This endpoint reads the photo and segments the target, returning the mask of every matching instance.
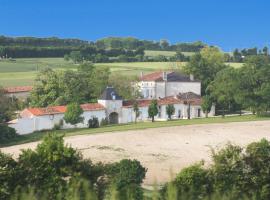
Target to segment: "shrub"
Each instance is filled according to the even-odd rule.
[[[62,129],[63,125],[63,120],[62,119],[58,122],[60,123],[55,124],[53,128],[53,130],[58,130]]]
[[[99,128],[99,122],[97,117],[92,117],[92,119],[89,119],[88,122],[88,127],[91,128]]]
[[[8,142],[16,137],[17,137],[16,130],[13,128],[9,127],[5,124],[0,124],[0,144],[4,144],[4,143]]]
[[[107,118],[103,118],[100,123],[100,126],[104,126],[108,125],[108,121]]]

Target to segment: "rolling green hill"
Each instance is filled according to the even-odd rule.
[[[15,86],[32,85],[34,81],[37,71],[45,67],[50,67],[50,68],[62,70],[67,69],[76,69],[77,65],[66,61],[62,58],[33,58],[29,59],[15,59],[12,61],[8,61],[0,60],[0,85],[5,86]],[[148,73],[158,70],[171,70],[185,65],[185,63],[177,62],[130,62],[128,63],[98,63],[94,65],[99,66],[106,66],[110,68],[112,73],[119,73],[127,75],[139,75],[141,71]],[[239,67],[243,64],[239,63],[229,63],[234,67]]]

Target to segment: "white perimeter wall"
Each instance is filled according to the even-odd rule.
[[[84,119],[83,123],[80,123],[75,126],[70,124],[65,123],[63,119],[64,118],[64,114],[47,115],[41,116],[34,116],[30,118],[26,117],[27,118],[19,118],[16,124],[11,124],[8,126],[15,128],[17,132],[17,133],[22,135],[31,133],[35,131],[48,130],[53,129],[55,125],[60,123],[62,119],[64,123],[62,128],[64,129],[71,128],[76,128],[74,127],[81,128],[88,127],[88,120],[94,117],[98,118],[99,122],[106,117],[106,115],[105,110],[100,110],[98,111],[87,111],[82,114],[82,116]]]

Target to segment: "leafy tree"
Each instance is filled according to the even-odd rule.
[[[13,190],[16,186],[16,182],[19,177],[18,176],[19,173],[16,170],[17,164],[15,160],[9,155],[7,155],[3,153],[0,151],[0,195],[1,199],[8,199],[10,195],[11,195]]]
[[[154,122],[154,118],[158,113],[158,105],[157,100],[152,100],[151,103],[148,108],[148,114],[150,118],[151,116],[152,122]]]
[[[171,120],[172,115],[175,113],[175,107],[171,104],[170,104],[166,106],[166,114],[167,114],[169,119]]]
[[[227,199],[232,200],[236,199],[243,200],[268,200],[270,196],[269,188],[270,178],[269,170],[270,144],[265,138],[260,141],[251,143],[245,148],[227,143],[226,147],[216,152],[217,151],[212,150],[212,164],[207,169],[203,166],[203,162],[191,166],[182,170],[171,183],[167,184],[162,190],[162,196],[164,197],[169,189],[170,185],[173,185],[177,191],[178,197],[186,197],[183,199]]]
[[[58,79],[58,83],[60,87],[61,92],[59,95],[59,97],[55,100],[54,104],[59,105],[66,105],[66,104],[74,102],[79,103],[83,103],[88,101],[92,98],[89,98],[89,90],[87,80],[85,80],[83,75],[80,73],[69,70],[65,71],[60,71],[57,73]]]
[[[137,123],[137,119],[140,115],[140,113],[138,103],[137,101],[134,101],[133,108],[133,110],[135,114],[135,123]]]
[[[269,94],[270,90],[270,62],[268,58],[259,54],[258,56],[251,56],[246,59],[243,67],[239,69],[239,76],[241,79],[239,82],[239,92],[237,93],[237,97],[238,101],[242,103],[245,108],[250,108],[255,113],[260,114],[268,109],[269,109],[269,104],[270,98]]]
[[[57,72],[49,68],[46,68],[41,70],[38,74],[36,80],[35,78],[35,83],[33,89],[31,93],[31,103],[30,101],[31,106],[44,107],[46,107],[50,105],[53,105],[57,99],[58,98],[60,98],[62,92],[61,88],[59,84],[59,77]]]
[[[69,56],[70,59],[75,63],[79,63],[83,62],[83,58],[80,52],[81,51],[72,51]]]
[[[123,200],[131,198],[131,199],[138,200],[142,200],[143,198],[143,192],[141,186],[140,186],[143,181],[144,178],[147,170],[143,167],[141,166],[140,162],[136,160],[132,160],[124,159],[117,163],[111,165],[109,171],[109,176],[111,180],[112,184],[116,186],[116,189],[119,193],[119,200]]]
[[[268,47],[266,45],[262,50],[265,56],[268,56]]]
[[[0,144],[4,144],[10,141],[18,136],[16,133],[16,130],[3,123],[1,124],[0,122]]]
[[[210,193],[212,192],[212,187],[213,187],[211,178],[209,175],[210,171],[206,169],[204,169],[202,163],[198,163],[191,166],[182,170],[181,171],[177,176],[174,181],[174,185],[175,183],[177,190],[178,188],[178,195],[180,196],[183,192],[191,194],[190,198],[193,199],[198,199],[201,197],[206,196]]]
[[[118,74],[111,74],[109,78],[109,85],[112,85],[120,96],[124,98],[129,100],[132,99],[136,99],[140,97],[140,93],[138,89],[134,84],[135,83],[138,81],[138,77],[136,76],[126,76]]]
[[[170,45],[168,41],[169,40],[163,39],[160,40],[160,45],[162,49],[166,50],[169,46]]]
[[[214,79],[217,73],[223,69],[227,67],[224,63],[224,56],[217,48],[213,47],[206,47],[201,50],[201,52],[194,55],[190,58],[190,62],[184,67],[184,71],[189,74],[193,74],[197,79],[201,80],[202,88],[202,95],[206,94],[206,89],[208,86]]]
[[[207,89],[211,95],[211,99],[212,99],[218,103],[222,108],[222,114],[224,117],[225,113],[224,112],[226,108],[230,108],[235,102],[235,94],[237,94],[239,89],[238,81],[237,81],[239,77],[235,69],[231,67],[229,67],[224,69],[217,73],[216,77],[213,82],[209,85]]]
[[[33,90],[31,94],[31,106],[40,107],[45,107],[53,105],[64,105],[75,102],[80,103],[86,103],[90,101],[94,101],[100,96],[104,89],[108,85],[109,75],[109,68],[98,68],[94,67],[91,63],[86,63],[78,66],[78,71],[73,71],[69,70],[63,71],[55,71],[48,68],[43,70],[39,73],[35,82]]]
[[[16,107],[13,103],[10,98],[6,96],[5,90],[1,87],[0,88],[0,123],[6,122],[12,119],[12,118],[14,114],[14,110],[15,112]]]
[[[202,109],[206,116],[206,118],[208,117],[208,113],[211,111],[212,105],[212,100],[210,96],[209,95],[205,95],[202,99],[202,106],[201,104]]]
[[[242,56],[241,51],[240,53],[238,49],[235,49],[233,53],[233,57],[235,62],[242,62]]]
[[[78,164],[81,159],[81,155],[77,151],[70,147],[64,145],[63,137],[59,137],[54,134],[52,134],[46,137],[45,137],[43,142],[37,146],[35,151],[29,149],[27,150],[23,150],[18,160],[18,170],[22,172],[22,177],[18,180],[21,185],[25,185],[28,184],[33,186],[39,193],[43,193],[47,195],[49,199],[55,199],[57,195],[66,188],[67,184],[66,178],[72,176],[76,171]]]
[[[64,119],[66,123],[71,123],[69,124],[75,125],[81,122],[83,122],[84,118],[80,116],[83,114],[83,111],[79,104],[75,103],[72,103],[67,106],[67,109],[64,115]]]

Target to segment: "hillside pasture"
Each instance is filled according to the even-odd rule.
[[[175,55],[177,53],[174,51],[159,51],[145,50],[144,53],[145,51],[145,56],[154,57],[156,57],[161,55],[167,57],[171,57]],[[186,56],[191,56],[195,54],[194,52],[180,52]]]
[[[41,69],[47,67],[54,69],[64,70],[69,69],[74,70],[78,66],[70,62],[66,61],[62,58],[23,58],[25,59],[4,60],[0,60],[0,85],[5,86],[17,86],[32,85],[36,76],[37,72]],[[124,75],[138,75],[142,72],[147,73],[160,70],[171,70],[178,69],[185,65],[185,62],[134,62],[130,63],[96,63],[95,66],[104,66],[109,67],[112,73],[116,73]],[[230,63],[230,65],[237,68],[243,65],[240,63]]]

